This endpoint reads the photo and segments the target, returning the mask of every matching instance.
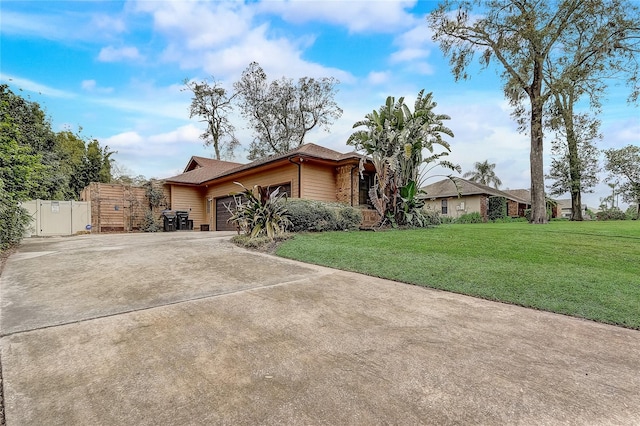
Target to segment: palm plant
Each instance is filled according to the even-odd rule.
[[[450,146],[441,136],[446,135],[453,137],[453,132],[442,123],[451,117],[443,114],[436,114],[433,110],[436,106],[431,93],[426,94],[421,90],[416,99],[413,112],[405,105],[403,96],[396,102],[394,97],[389,96],[385,104],[378,110],[366,115],[365,119],[354,123],[353,128],[364,126],[366,130],[355,131],[346,143],[355,146],[356,150],[363,152],[372,162],[376,170],[374,183],[369,192],[370,200],[382,218],[398,224],[411,224],[418,217],[421,204],[418,199],[422,166],[433,163],[457,171],[460,167],[440,158],[450,153]],[[443,147],[446,151],[434,153],[436,145]],[[429,157],[423,157],[423,150],[428,150]]]
[[[494,163],[489,163],[487,159],[483,162],[474,162],[474,170],[464,173],[463,177],[475,182],[485,185],[489,185],[493,184],[493,185],[497,190],[502,183],[501,181],[497,176],[494,171],[496,164]]]
[[[280,193],[278,188],[272,191],[267,187],[263,187],[255,185],[253,189],[248,189],[238,182],[233,182],[243,188],[242,192],[232,194],[236,200],[236,206],[226,206],[232,215],[227,221],[233,223],[243,232],[251,238],[265,236],[272,240],[276,237],[285,233],[287,229],[291,224],[287,210],[281,199],[287,196],[285,192]]]

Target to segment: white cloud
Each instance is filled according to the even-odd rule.
[[[85,2],[86,4],[75,8],[74,13],[59,13],[56,8],[46,8],[44,13],[37,13],[37,6],[29,13],[18,12],[11,10],[13,6],[20,8],[23,2],[10,2],[4,1],[2,5],[2,33],[40,37],[50,40],[61,41],[73,41],[94,42],[107,39],[126,30],[125,24],[122,18],[118,16],[111,16],[101,13],[96,15],[90,11],[92,2]],[[24,7],[30,7],[34,2]],[[86,10],[82,7],[86,5]]]
[[[349,73],[339,69],[326,67],[312,62],[302,60],[302,51],[288,40],[284,38],[270,39],[266,37],[267,26],[261,26],[249,32],[241,42],[220,51],[208,53],[204,58],[206,62],[204,66],[206,71],[213,74],[220,70],[224,73],[232,75],[236,78],[240,77],[241,72],[248,66],[251,61],[257,61],[270,79],[278,79],[283,76],[294,78],[299,78],[304,76],[315,77],[334,77],[345,83],[354,81],[354,77]]]
[[[435,46],[431,40],[432,33],[424,20],[419,20],[413,28],[401,34],[394,39],[394,44],[399,49],[392,53],[389,59],[390,63],[395,64],[404,64],[406,71],[426,75],[430,75],[434,74],[434,66],[426,60],[430,57],[431,53]]]
[[[126,25],[124,21],[121,17],[115,16],[111,16],[103,14],[94,15],[91,19],[91,25],[94,29],[98,29],[101,31],[109,33],[123,33],[126,29]]]
[[[263,10],[263,5],[223,2],[149,2],[141,1],[136,4],[136,11],[152,14],[155,28],[166,37],[168,42],[161,56],[162,61],[179,63],[182,69],[196,69],[201,68],[209,75],[213,75],[219,80],[235,81],[251,61],[258,61],[269,77],[275,79],[284,76],[295,78],[306,76],[316,77],[333,76],[343,82],[351,82],[355,80],[351,74],[337,68],[327,67],[303,59],[304,50],[313,44],[314,37],[308,34],[288,35],[281,31],[272,29],[269,23],[262,23],[256,15],[257,11]]]
[[[193,124],[187,124],[162,133],[143,133],[133,130],[120,133],[112,136],[99,139],[102,146],[107,146],[117,152],[115,159],[121,165],[132,171],[133,175],[141,174],[147,177],[165,178],[181,173],[189,158],[193,155],[211,157],[212,149],[204,146],[202,141],[199,137],[201,130]]]
[[[127,46],[118,48],[111,46],[106,47],[102,48],[98,56],[98,60],[104,62],[116,62],[126,60],[134,60],[141,59],[141,55],[136,47]]]
[[[7,83],[15,90],[26,90],[31,92],[58,98],[72,98],[76,96],[74,93],[57,89],[26,79],[5,74],[0,74],[0,80]]]
[[[223,46],[249,31],[252,17],[251,9],[238,2],[166,1],[159,2],[139,1],[135,3],[136,11],[152,14],[155,28],[175,40],[180,40],[182,43],[181,47],[191,50],[206,49]]]
[[[393,63],[412,61],[428,57],[430,53],[428,50],[416,48],[408,48],[396,52],[391,55],[390,60]]]
[[[340,1],[296,1],[282,0],[280,1],[263,1],[257,5],[256,9],[262,12],[275,14],[288,22],[299,24],[310,22],[323,22],[346,27],[352,33],[372,32],[381,33],[392,33],[411,24],[416,18],[406,11],[415,5],[415,0],[403,1],[368,1],[362,0]]]
[[[366,80],[371,84],[376,85],[380,84],[385,83],[390,80],[391,74],[389,71],[383,71],[379,72],[375,71],[371,71],[368,75]]]
[[[89,92],[99,93],[103,93],[104,94],[113,92],[113,88],[111,87],[100,87],[98,86],[96,81],[94,80],[82,80],[81,85],[82,89]]]
[[[6,6],[3,2],[2,19],[2,33],[23,35],[38,36],[48,39],[56,40],[66,38],[76,38],[73,36],[69,36],[65,33],[75,33],[72,31],[66,31],[67,27],[62,25],[59,19],[55,17],[35,14],[24,14],[6,10]]]

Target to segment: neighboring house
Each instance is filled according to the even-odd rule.
[[[339,202],[362,208],[363,225],[374,225],[378,220],[377,212],[368,206],[368,190],[373,181],[374,167],[370,162],[366,162],[362,177],[359,172],[360,155],[356,153],[342,153],[310,143],[283,154],[276,155],[246,164],[242,164],[198,157],[191,157],[183,174],[165,179],[165,187],[169,188],[171,209],[189,211],[189,219],[194,220],[194,229],[231,230],[237,229],[226,221],[231,215],[225,206],[235,203],[232,193],[241,192],[242,188],[233,183],[238,181],[248,188],[258,185],[274,189],[279,187],[288,193],[289,197],[334,202]]]
[[[560,217],[565,218],[571,218],[572,214],[572,199],[558,199],[557,204]],[[586,204],[581,204],[581,210],[586,213],[588,208]]]
[[[456,218],[464,214],[478,212],[486,221],[488,217],[488,198],[495,196],[507,198],[507,214],[511,217],[524,217],[526,209],[530,208],[531,200],[530,192],[526,190],[499,190],[492,187],[457,177],[452,179],[445,179],[421,188],[427,193],[423,197],[426,202],[427,207],[440,213],[441,215]]]

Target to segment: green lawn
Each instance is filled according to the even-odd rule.
[[[521,223],[445,225],[429,229],[298,234],[278,247],[277,254],[284,257],[419,285],[580,317],[640,330],[640,221],[582,222],[561,221],[543,225]]]

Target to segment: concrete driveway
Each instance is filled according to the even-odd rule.
[[[228,234],[192,232],[180,233],[101,235],[27,240],[8,261],[0,281],[1,358],[7,425],[198,425],[221,424],[517,424],[633,425],[640,424],[640,332],[289,261],[240,249],[228,243]]]

